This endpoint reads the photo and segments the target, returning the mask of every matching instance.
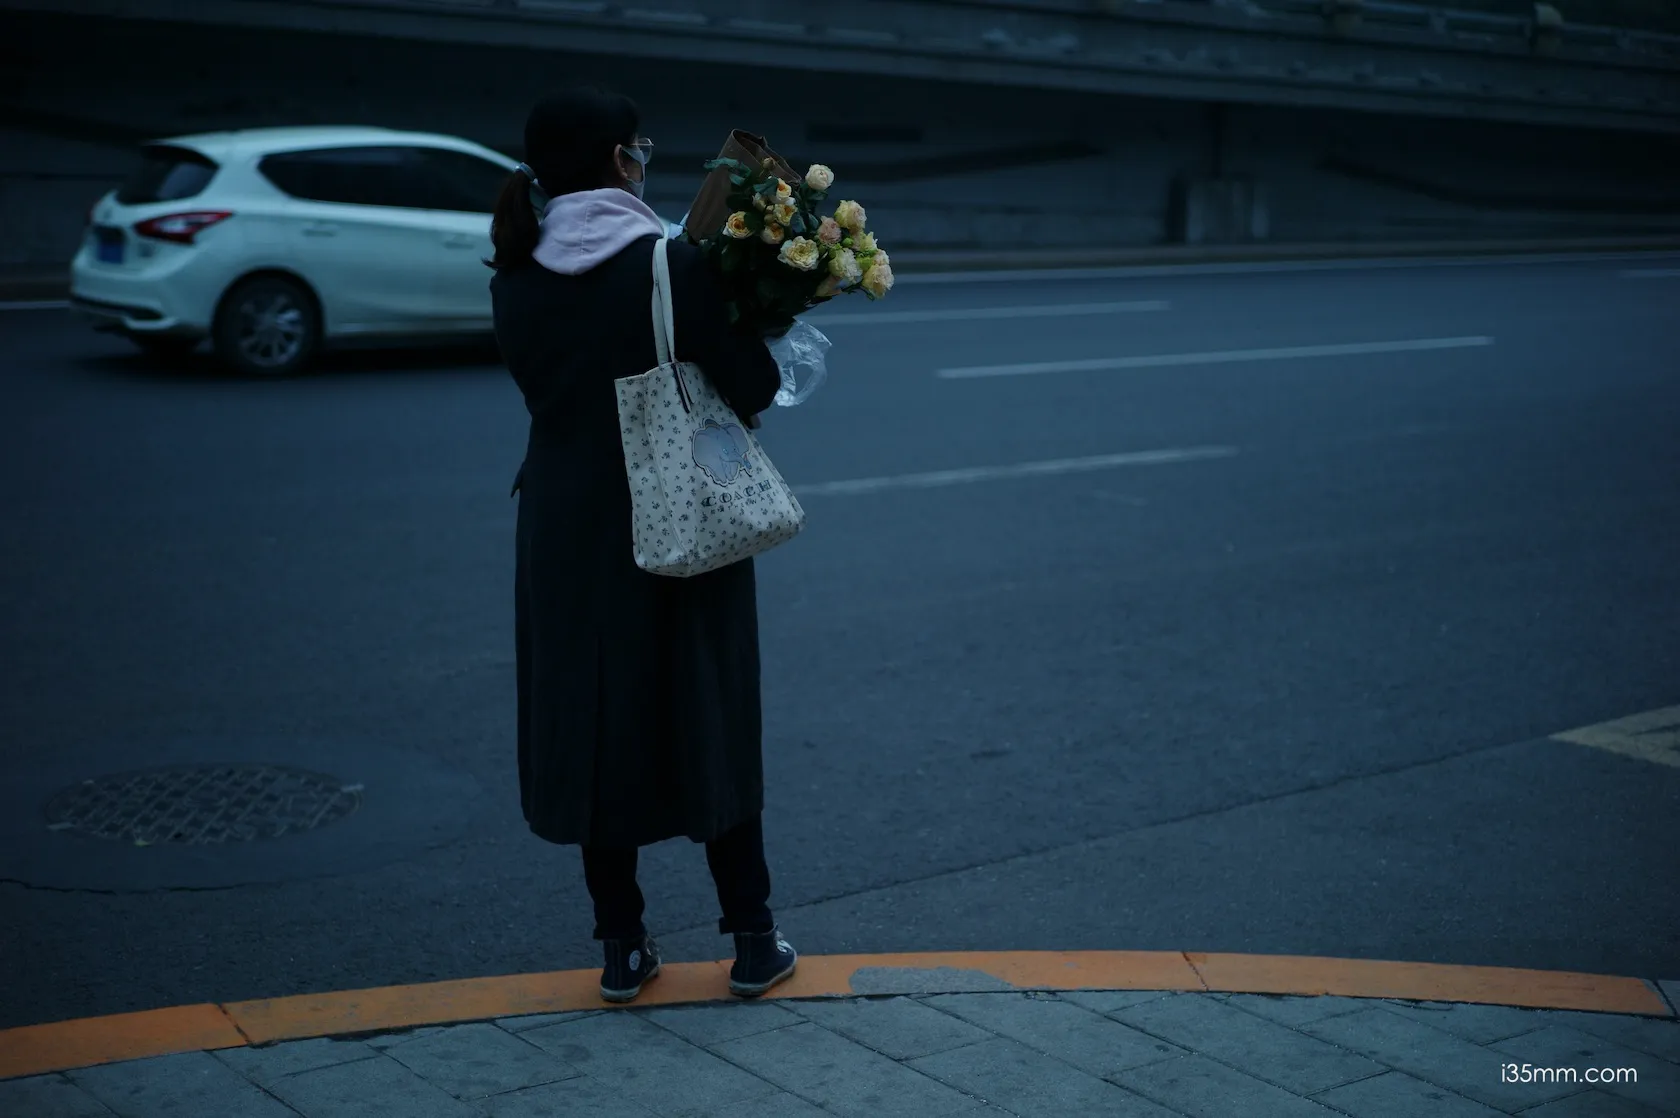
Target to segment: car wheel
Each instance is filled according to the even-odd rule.
[[[312,294],[298,282],[281,276],[260,276],[239,283],[228,292],[217,311],[213,331],[216,352],[221,359],[243,373],[258,376],[285,376],[301,370],[313,356],[320,340],[320,315]]]

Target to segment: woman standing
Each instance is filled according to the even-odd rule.
[[[719,932],[735,936],[731,992],[756,997],[792,974],[797,957],[774,923],[760,821],[763,801],[760,683],[754,568],[750,560],[686,580],[647,574],[634,563],[630,499],[613,382],[658,365],[652,328],[653,249],[667,227],[641,199],[652,144],[640,137],[638,109],[625,97],[598,90],[578,90],[539,102],[527,118],[526,159],[504,187],[494,214],[492,290],[497,341],[532,418],[526,456],[514,487],[519,496],[516,542],[516,617],[519,773],[524,814],[534,834],[554,844],[579,844],[605,962],[600,992],[608,1001],[629,1002],[659,970],[661,957],[643,922],[644,901],[636,880],[638,847],[680,836],[704,843],[722,912]],[[675,241],[668,246],[678,361],[697,363],[744,421],[771,406],[780,375],[762,339],[730,329],[717,279],[695,248]]]

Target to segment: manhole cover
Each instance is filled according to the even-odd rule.
[[[315,772],[274,766],[229,764],[180,766],[125,773],[84,781],[55,795],[45,808],[49,830],[78,832],[137,845],[214,845],[268,840],[317,829],[352,814],[361,805],[361,788]]]

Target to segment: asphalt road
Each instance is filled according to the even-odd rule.
[[[767,417],[766,446],[806,497],[809,531],[760,563],[773,902],[803,952],[1138,948],[1323,954],[1680,977],[1680,768],[1548,739],[1551,734],[1680,702],[1680,271],[1669,262],[1585,262],[1276,270],[913,284],[832,324],[832,379],[812,401]],[[9,667],[0,678],[9,835],[0,888],[0,1025],[203,1001],[599,964],[576,853],[529,837],[519,816],[513,762],[511,479],[524,443],[523,408],[492,356],[470,350],[344,356],[298,382],[250,383],[220,378],[205,360],[159,369],[54,310],[3,313],[1,605]],[[365,786],[363,812],[298,839],[272,839],[261,867],[243,843],[179,853],[47,830],[43,804],[62,785],[182,759],[293,763]],[[643,855],[652,927],[675,959],[724,956],[701,850],[679,841]]]

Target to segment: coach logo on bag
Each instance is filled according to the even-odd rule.
[[[701,499],[700,505],[708,510],[737,505],[756,505],[761,497],[765,497],[772,493],[774,486],[771,481],[761,481],[755,485],[750,484],[743,490],[724,492],[720,494],[710,494]]]
[[[693,461],[715,484],[727,486],[736,481],[742,474],[751,472],[750,444],[744,429],[734,424],[723,425],[714,420],[708,420],[693,435]]]

